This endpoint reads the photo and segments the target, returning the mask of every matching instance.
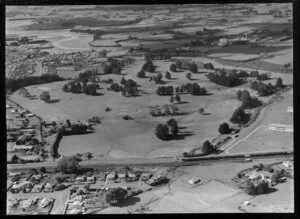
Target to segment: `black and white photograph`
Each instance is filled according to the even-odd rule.
[[[5,5],[5,32],[4,36],[5,64],[6,139],[7,169],[6,186],[6,215],[45,215],[94,214],[98,215],[123,214],[236,213],[295,213],[294,170],[293,62],[294,21],[293,16],[293,2],[281,3],[245,3],[148,4],[64,5]]]

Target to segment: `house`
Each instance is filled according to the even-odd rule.
[[[287,109],[287,112],[292,113],[293,113],[293,106],[289,106]]]
[[[40,155],[31,155],[29,156],[20,156],[20,158],[26,162],[40,162],[44,160]]]
[[[22,163],[22,159],[20,158],[15,154],[11,156],[8,156],[11,154],[7,154],[7,161],[13,164]]]
[[[79,183],[87,181],[86,180],[86,176],[78,176],[76,179],[76,183]]]
[[[150,173],[143,173],[141,176],[141,180],[144,181],[145,181],[149,180],[152,176],[154,174]]]
[[[96,179],[96,177],[94,176],[89,176],[91,177],[87,177],[87,183],[95,183]]]
[[[106,182],[110,181],[114,181],[116,178],[116,173],[117,172],[113,171],[107,175],[106,178]]]
[[[52,192],[55,185],[53,185],[48,182],[47,182],[44,188],[44,192]]]
[[[121,180],[125,180],[126,178],[126,174],[124,173],[119,173],[118,175],[118,179]]]
[[[284,161],[283,164],[285,167],[293,169],[293,164],[289,161]]]
[[[43,198],[39,204],[40,209],[41,208],[44,208],[51,204],[52,202],[52,200],[48,198]]]
[[[257,171],[254,171],[250,174],[249,178],[250,180],[263,179],[264,179],[264,174],[262,174]]]
[[[228,45],[229,42],[228,41],[226,38],[221,38],[218,43],[218,46],[224,46]]]
[[[188,180],[188,183],[193,184],[193,185],[199,183],[201,180],[199,178],[193,177],[192,179]]]
[[[137,180],[137,178],[135,174],[133,173],[128,173],[128,177],[126,179],[127,182],[132,182]]]

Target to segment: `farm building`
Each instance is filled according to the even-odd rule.
[[[293,125],[279,124],[270,124],[268,128],[270,129],[268,130],[279,131],[287,132],[291,132],[295,131],[293,129]]]
[[[289,106],[287,109],[287,112],[292,113],[293,113],[293,106]]]
[[[288,161],[284,161],[283,164],[285,167],[293,169],[293,164],[292,163]]]

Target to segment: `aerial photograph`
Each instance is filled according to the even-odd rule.
[[[293,98],[293,3],[274,3],[230,4],[221,4],[91,5],[19,5],[5,7],[5,67],[7,166],[6,215],[131,214],[196,213],[294,213],[294,153]]]

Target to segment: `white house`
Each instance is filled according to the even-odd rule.
[[[289,106],[287,109],[287,112],[292,113],[293,113],[293,106]]]
[[[291,132],[295,131],[293,129],[293,125],[279,124],[270,124],[268,128],[270,129],[268,130],[276,131]]]

